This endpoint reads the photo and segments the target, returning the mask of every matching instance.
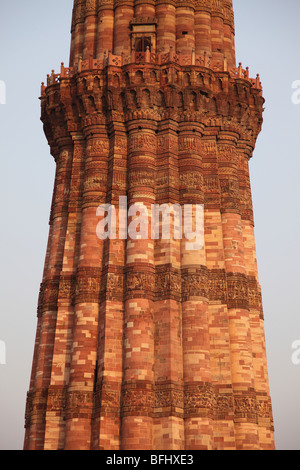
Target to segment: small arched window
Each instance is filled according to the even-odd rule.
[[[151,38],[149,37],[144,36],[142,37],[137,39],[136,42],[135,48],[136,52],[146,52],[149,47],[149,51],[151,51]]]

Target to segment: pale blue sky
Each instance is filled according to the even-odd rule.
[[[0,340],[5,342],[7,356],[6,365],[0,365],[0,449],[23,449],[25,403],[29,382],[36,327],[36,310],[39,287],[41,281],[48,234],[48,224],[55,169],[40,121],[40,84],[52,69],[59,70],[62,60],[68,65],[72,0],[0,0],[0,79],[6,83],[6,105],[0,104],[0,153],[1,163],[0,212],[1,216],[0,247]],[[300,171],[300,105],[292,105],[292,83],[300,78],[300,0],[235,0],[237,62],[249,67],[252,78],[260,73],[266,100],[263,130],[259,138],[251,165],[252,186],[255,214],[258,263],[263,293],[269,373],[275,423],[277,449],[300,449],[299,419],[300,366],[292,365],[292,342],[300,340],[299,251],[300,219],[298,203],[300,199],[299,179]]]

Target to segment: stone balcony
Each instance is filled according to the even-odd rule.
[[[255,79],[249,77],[249,68],[244,69],[240,62],[238,67],[228,68],[227,61],[213,60],[206,55],[200,57],[194,53],[187,55],[175,53],[171,48],[169,52],[152,53],[148,50],[143,53],[133,51],[131,55],[125,55],[117,56],[109,52],[105,54],[103,60],[91,58],[85,60],[79,59],[78,63],[73,67],[65,67],[62,62],[60,73],[56,74],[54,70],[47,77],[47,84],[42,83],[41,92],[41,96],[44,96],[46,87],[58,84],[63,79],[70,78],[81,73],[93,71],[101,71],[108,67],[116,68],[116,70],[129,65],[150,65],[159,67],[170,66],[181,68],[199,68],[209,70],[218,73],[226,73],[232,79],[238,79],[243,80],[249,83],[253,89],[257,90],[258,94],[262,97],[262,85],[258,74]]]

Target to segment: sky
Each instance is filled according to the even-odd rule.
[[[59,72],[61,61],[68,65],[72,0],[0,0],[0,151],[1,171],[0,202],[0,450],[21,450],[23,446],[25,402],[29,384],[36,328],[36,309],[48,236],[48,226],[54,179],[55,168],[40,120],[40,84],[53,69]],[[274,418],[277,450],[300,450],[300,364],[293,360],[293,345],[300,345],[300,282],[299,265],[300,213],[298,204],[300,200],[300,106],[293,97],[293,83],[300,80],[300,0],[234,0],[237,62],[249,67],[251,77],[260,74],[266,100],[263,129],[259,137],[250,167],[255,219],[255,229],[260,282],[262,286],[269,376]]]

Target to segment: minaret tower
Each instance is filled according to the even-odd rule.
[[[41,91],[42,123],[56,167],[48,246],[38,305],[38,324],[30,387],[27,400],[25,450],[269,450],[274,448],[274,435],[267,366],[261,290],[257,270],[249,165],[261,127],[264,101],[259,76],[250,79],[248,68],[236,63],[232,0],[75,0],[71,32],[71,48],[69,68],[62,64],[59,75],[52,71]],[[188,205],[204,207],[204,244],[196,249],[171,233],[170,237],[128,237],[126,227],[135,220],[128,209],[141,203],[150,213],[154,205],[183,208]],[[127,223],[118,225],[115,237],[100,237],[97,229],[101,220],[99,208],[105,204],[114,208],[117,219]]]

